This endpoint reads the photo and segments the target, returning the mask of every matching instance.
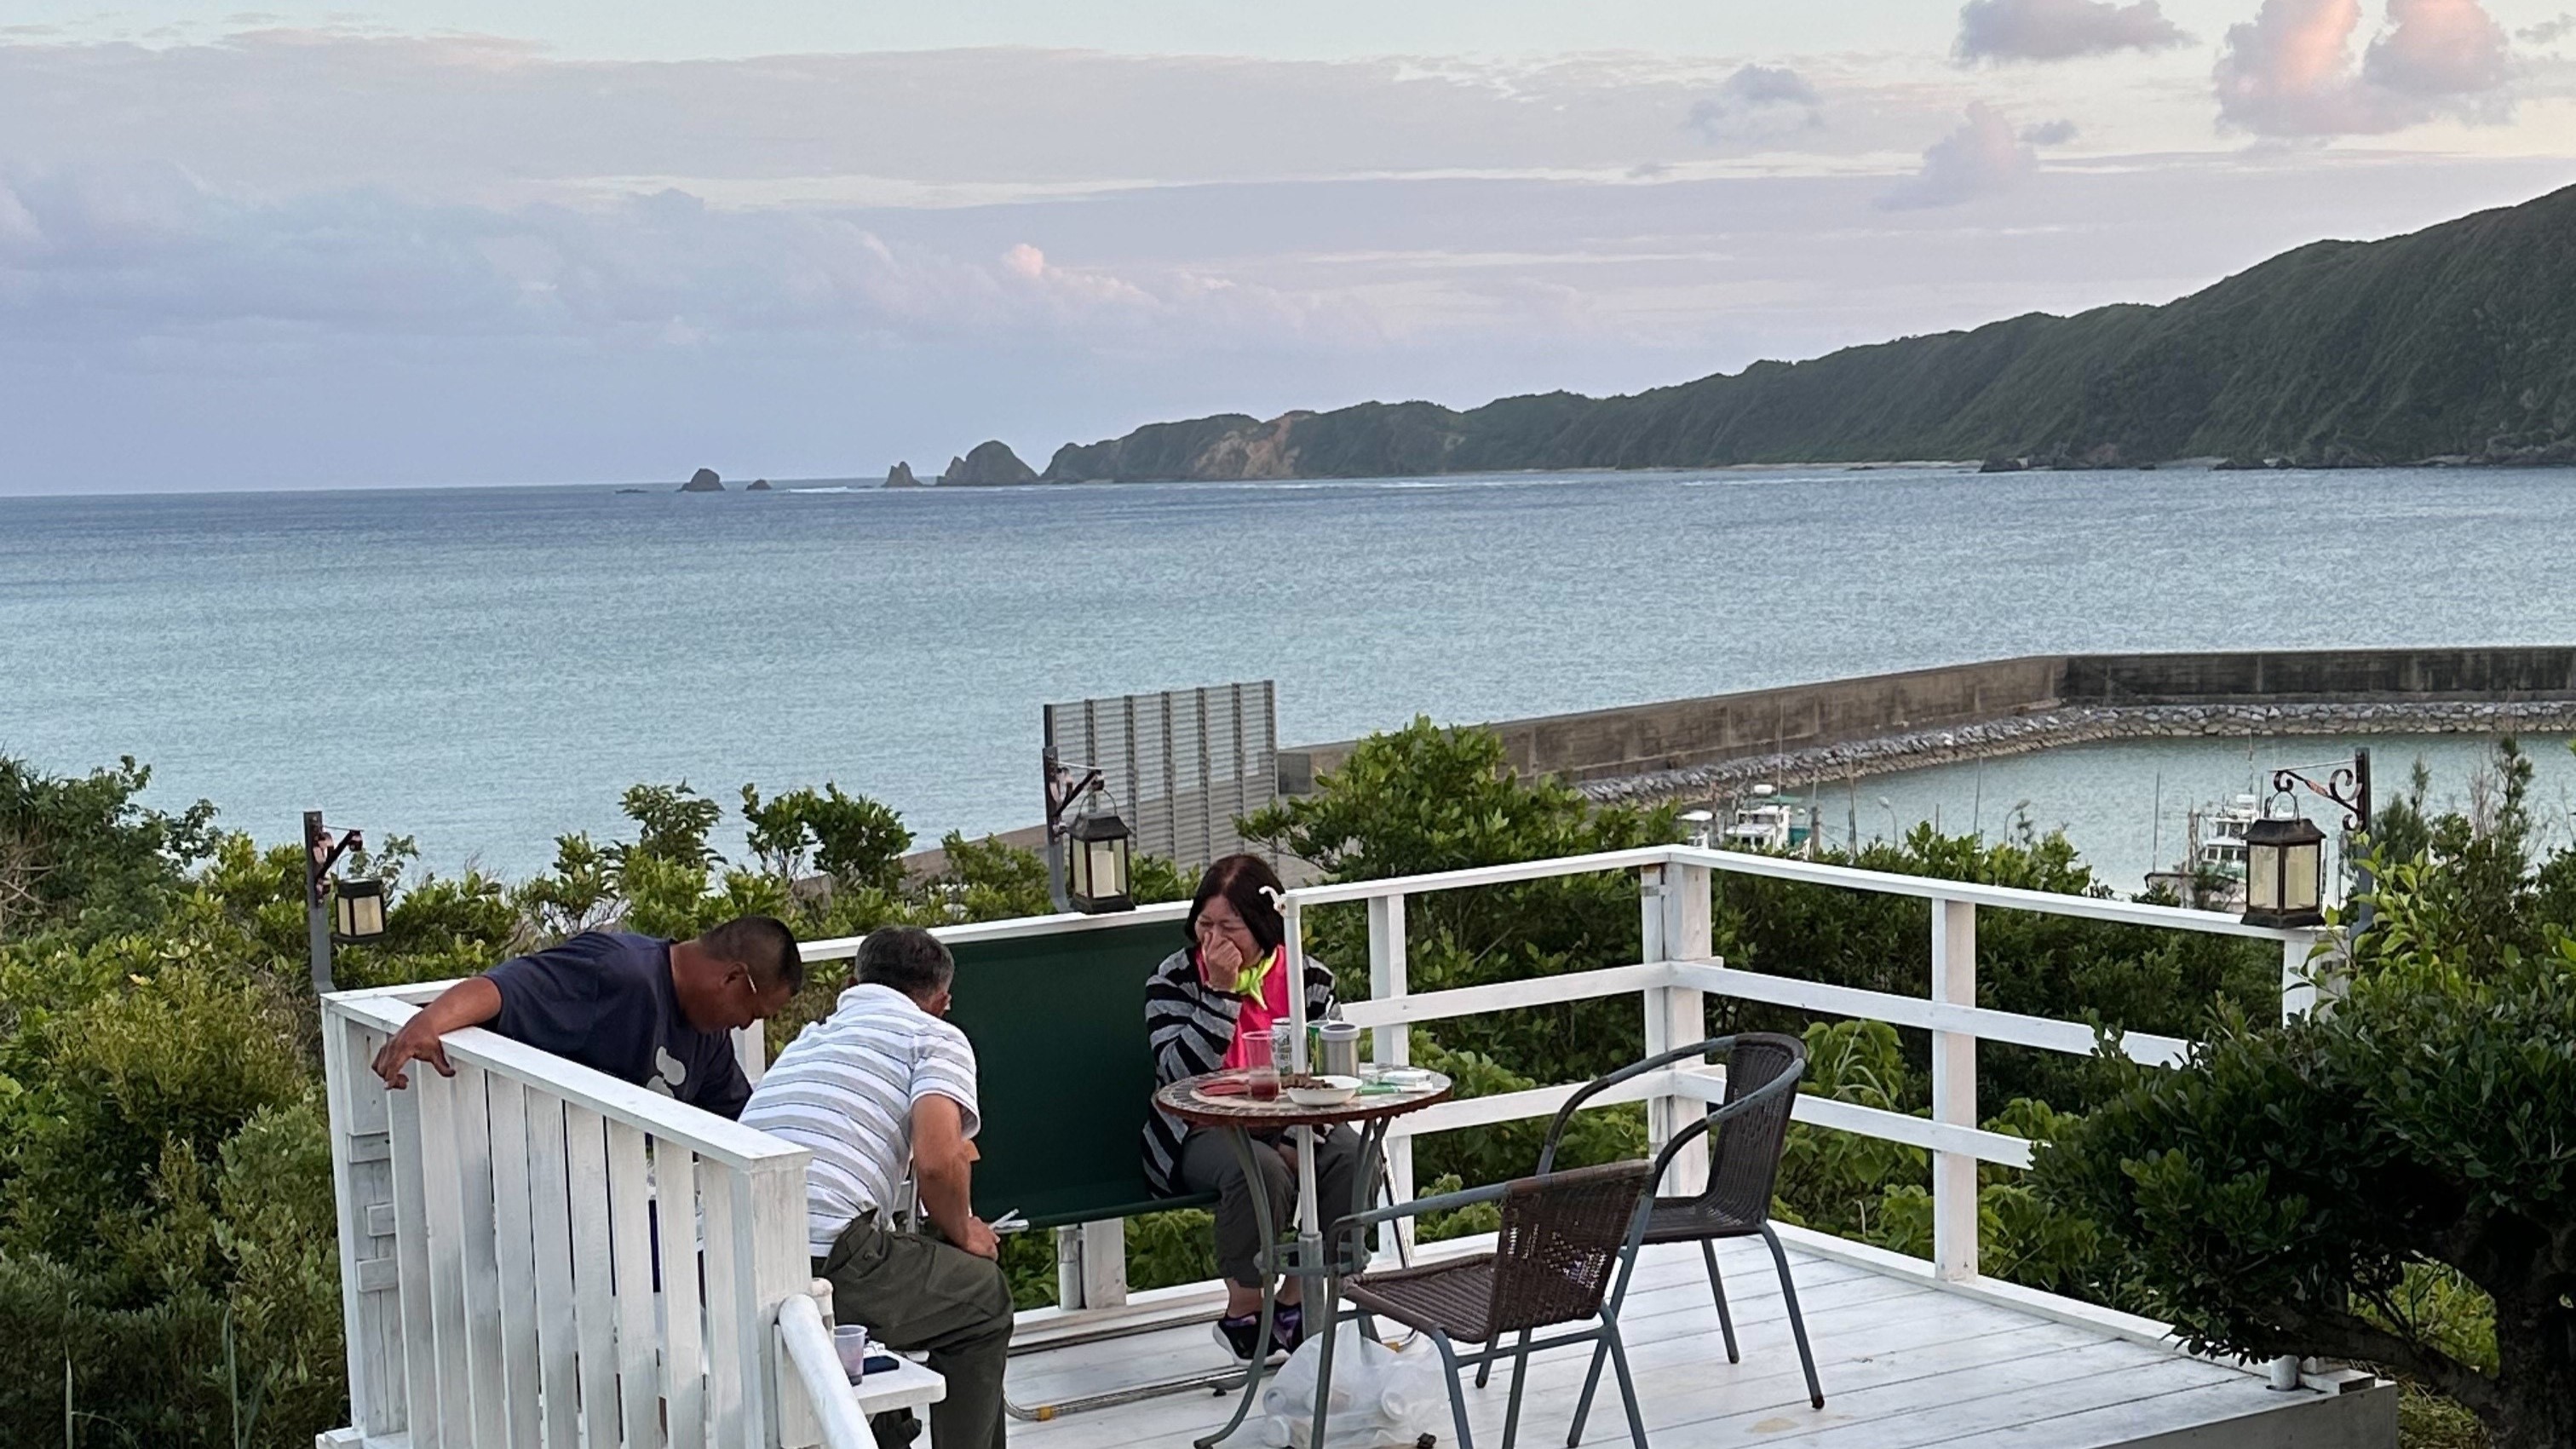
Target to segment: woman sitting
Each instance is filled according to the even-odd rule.
[[[1290,976],[1281,918],[1267,890],[1281,889],[1276,872],[1256,855],[1236,854],[1211,864],[1199,885],[1186,923],[1189,945],[1159,963],[1147,985],[1145,1013],[1159,1086],[1209,1072],[1270,1064],[1272,1023],[1290,1020]],[[1215,1222],[1218,1263],[1227,1287],[1227,1305],[1216,1326],[1218,1339],[1242,1360],[1254,1358],[1264,1280],[1258,1262],[1261,1243],[1251,1191],[1265,1194],[1274,1228],[1292,1223],[1298,1174],[1294,1143],[1283,1134],[1255,1137],[1251,1155],[1261,1182],[1250,1184],[1224,1129],[1190,1126],[1156,1109],[1145,1126],[1144,1167],[1151,1186],[1166,1195],[1218,1192]],[[1318,1142],[1317,1173],[1321,1215],[1327,1223],[1350,1210],[1360,1144],[1350,1127],[1337,1127]],[[1272,1348],[1292,1352],[1302,1337],[1301,1283],[1292,1276],[1280,1288]],[[1333,1001],[1330,971],[1308,958],[1299,969],[1309,1021],[1322,1021]]]

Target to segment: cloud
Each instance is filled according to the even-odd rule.
[[[1735,71],[1719,86],[1715,95],[1694,103],[1685,125],[1709,142],[1722,143],[1769,140],[1823,126],[1822,99],[1817,90],[1792,69],[1749,64]]]
[[[2068,144],[2077,138],[2079,131],[2075,123],[2068,119],[2061,118],[2026,128],[2021,133],[2022,139],[2035,146],[2052,146]]]
[[[2390,28],[2370,45],[2362,68],[2365,81],[2393,92],[2430,97],[2472,96],[2495,91],[2509,79],[2512,59],[2505,30],[2474,0],[2389,0]]]
[[[1053,263],[1036,245],[1017,243],[988,265],[888,237],[847,215],[807,210],[720,211],[674,189],[589,208],[418,203],[367,190],[334,190],[268,199],[219,192],[167,164],[0,171],[0,333],[61,338],[110,354],[172,343],[257,350],[335,340],[434,337],[601,347],[691,346],[709,339],[796,335],[863,345],[1009,339],[1034,334],[1118,342],[1293,333],[1318,320],[1340,335],[1365,335],[1365,323],[1321,300],[1174,267],[1141,278]]]
[[[2351,44],[2362,18],[2361,0],[2266,0],[2254,20],[2230,28],[2214,75],[2223,124],[2267,137],[2310,137],[2391,132],[2447,114],[2471,121],[2500,121],[2511,114],[2511,59],[2504,31],[2476,0],[2389,0],[2386,25],[2356,67]]]
[[[2534,45],[2550,45],[2576,31],[2576,15],[2563,12],[2553,18],[2516,31],[2517,38]]]
[[[1963,125],[1924,151],[1922,170],[1875,200],[1881,210],[1901,210],[1952,206],[2014,187],[2036,169],[2037,159],[2031,142],[2016,134],[2010,122],[1999,112],[1981,101],[1968,105]],[[2071,139],[2072,124],[2059,122],[2037,129],[2049,132],[2062,125]]]
[[[2192,38],[2163,15],[2158,0],[2137,0],[2124,6],[2108,0],[1969,0],[1960,12],[1960,30],[1953,53],[1963,65],[1984,61],[2054,61],[2127,50],[2153,51],[2187,45]]]

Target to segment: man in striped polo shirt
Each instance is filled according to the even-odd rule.
[[[947,1379],[947,1396],[930,1411],[933,1449],[1003,1449],[1003,1379],[1014,1314],[994,1232],[970,1209],[971,1139],[979,1128],[974,1051],[963,1033],[945,1020],[954,968],[948,949],[923,929],[890,927],[867,935],[856,957],[856,983],[841,995],[831,1016],[806,1028],[761,1078],[741,1116],[743,1123],[813,1150],[808,1177],[808,1231],[815,1272],[833,1284],[835,1315],[897,1349],[928,1349],[929,1365]],[[936,1239],[897,1222],[912,1209],[908,1176]]]

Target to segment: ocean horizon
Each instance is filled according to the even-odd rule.
[[[616,833],[625,785],[684,780],[733,809],[744,781],[772,790],[831,780],[896,806],[922,842],[1034,822],[1040,706],[1052,700],[1275,677],[1283,743],[1348,739],[1425,714],[1447,723],[1512,718],[2018,654],[2094,650],[2543,643],[2576,640],[2576,592],[2559,581],[2554,541],[2576,524],[2564,473],[2407,469],[2320,473],[2080,472],[1979,475],[1961,467],[1837,467],[888,491],[867,480],[775,480],[773,493],[680,494],[674,482],[0,498],[0,750],[66,772],[133,755],[155,767],[155,803],[212,798],[230,826],[285,840],[307,807],[376,833],[415,835],[431,864],[538,868],[561,832]]]

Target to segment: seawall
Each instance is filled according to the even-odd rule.
[[[2576,647],[2552,645],[2343,650],[2039,655],[1494,723],[1515,770],[1549,774],[1603,796],[1659,798],[1768,778],[1840,778],[2133,735],[2576,731]],[[1279,750],[1281,793],[1301,794],[1346,759],[1356,741]]]

